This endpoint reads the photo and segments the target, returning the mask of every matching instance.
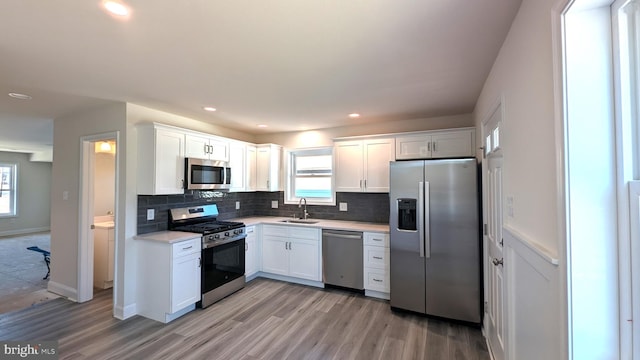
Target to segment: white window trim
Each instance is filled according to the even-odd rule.
[[[13,213],[5,214],[0,214],[0,218],[13,218],[18,217],[18,200],[17,202],[18,194],[18,174],[19,168],[18,163],[8,162],[0,163],[0,166],[7,167],[5,166],[13,167],[13,181],[12,190],[13,188],[12,195],[12,203],[11,205],[13,209]]]
[[[309,156],[310,155],[325,155],[330,154],[333,160],[332,162],[331,191],[331,198],[324,201],[318,201],[318,199],[310,198],[306,198],[307,202],[307,205],[313,205],[336,206],[335,175],[335,161],[332,147],[321,147],[317,148],[306,148],[286,150],[285,155],[286,164],[285,169],[285,183],[284,204],[299,204],[301,199],[294,195],[293,186],[293,180],[294,176],[293,171],[293,160],[295,155],[302,154]]]

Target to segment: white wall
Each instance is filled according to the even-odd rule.
[[[117,103],[112,105],[103,106],[63,117],[54,120],[54,158],[52,170],[51,205],[52,210],[51,219],[51,249],[53,261],[51,267],[51,279],[49,283],[49,290],[73,299],[77,299],[78,270],[79,221],[81,137],[109,132],[120,132],[124,137],[125,129],[125,103]],[[116,223],[125,224],[124,198],[120,197],[120,206],[116,211]],[[116,273],[124,274],[123,264],[116,261]],[[127,186],[123,179],[126,174],[123,170],[119,175],[122,186]],[[126,145],[118,144],[119,151],[126,155]],[[119,239],[126,239],[119,230],[116,236]],[[68,191],[68,197],[65,201],[62,195]],[[123,302],[122,293],[117,293],[120,297],[119,301]]]
[[[19,234],[42,231],[48,231],[50,226],[50,206],[51,172],[52,170],[51,163],[45,162],[30,162],[30,154],[10,152],[0,152],[0,162],[17,163],[18,167],[17,200],[17,208],[18,214],[16,217],[4,218],[0,218],[0,236]]]
[[[115,154],[111,152],[96,152],[95,155],[94,190],[94,216],[103,216],[113,214],[115,206]]]
[[[472,114],[463,114],[459,115],[424,119],[396,120],[384,122],[379,122],[363,125],[358,125],[334,128],[306,131],[269,134],[263,134],[256,136],[256,143],[275,143],[291,149],[312,147],[333,146],[333,138],[352,136],[383,134],[403,132],[433,130],[449,128],[470,127],[474,126],[473,118]]]
[[[503,199],[513,197],[513,216],[504,209],[504,225],[510,236],[505,236],[505,291],[507,295],[507,357],[513,359],[567,359],[565,306],[566,296],[563,292],[563,270],[566,265],[563,261],[564,239],[559,236],[558,183],[557,157],[561,155],[561,149],[556,148],[556,127],[554,62],[554,32],[554,12],[558,7],[559,0],[524,0],[482,90],[474,111],[475,122],[478,129],[501,98],[504,112],[501,140],[504,152]],[[478,144],[485,143],[478,138]]]

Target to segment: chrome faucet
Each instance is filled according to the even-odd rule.
[[[307,202],[306,198],[300,198],[298,207],[301,208],[302,206],[302,202],[304,199],[304,205],[303,216],[302,218],[306,220],[307,219],[309,214],[308,215],[307,208]]]

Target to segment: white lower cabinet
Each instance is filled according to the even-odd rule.
[[[364,279],[365,295],[386,299],[389,299],[390,286],[389,279],[390,264],[389,259],[389,235],[385,233],[380,233],[366,232],[363,234],[364,240],[363,248],[364,264]]]
[[[138,256],[137,303],[139,315],[165,323],[171,321],[195,308],[195,303],[201,299],[201,239],[198,237],[171,244],[158,241],[144,240],[139,240]]]
[[[257,226],[253,225],[246,227],[245,252],[245,276],[248,281],[253,279],[255,274],[256,274],[260,271],[261,265],[260,267],[261,258],[259,242],[259,238],[257,235]]]
[[[113,287],[114,263],[114,226],[104,227],[96,225],[94,232],[94,267],[93,286],[97,288],[105,289]]]
[[[320,260],[321,244],[321,231],[317,228],[306,228],[294,226],[263,225],[262,234],[262,271],[266,273],[313,281],[321,281],[321,264]]]

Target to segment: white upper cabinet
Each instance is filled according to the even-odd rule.
[[[372,138],[374,139],[356,140],[340,140],[335,142],[334,154],[336,171],[336,191],[341,192],[389,192],[389,162],[395,160],[395,142],[393,138]]]
[[[187,133],[185,137],[186,142],[185,149],[185,157],[198,158],[203,159],[223,161],[229,161],[229,142],[227,139],[209,136],[203,134]]]
[[[157,124],[143,124],[138,127],[138,160],[137,169],[138,173],[137,186],[138,194],[144,195],[184,194],[184,154],[185,134],[178,129]]]
[[[229,166],[231,169],[231,182],[229,190],[230,192],[239,191],[247,191],[247,173],[246,169],[247,155],[247,146],[245,143],[232,141],[229,145]]]
[[[283,155],[283,151],[281,146],[273,144],[256,145],[257,152],[256,157],[256,191],[278,191],[280,190],[281,159]]]
[[[395,156],[397,160],[412,159],[445,158],[467,157],[471,157],[475,156],[475,129],[470,128],[452,130],[428,132],[408,135],[400,135],[396,137],[396,152]]]
[[[246,161],[245,176],[246,180],[245,189],[247,191],[256,191],[257,185],[257,146],[248,144],[246,146]]]

